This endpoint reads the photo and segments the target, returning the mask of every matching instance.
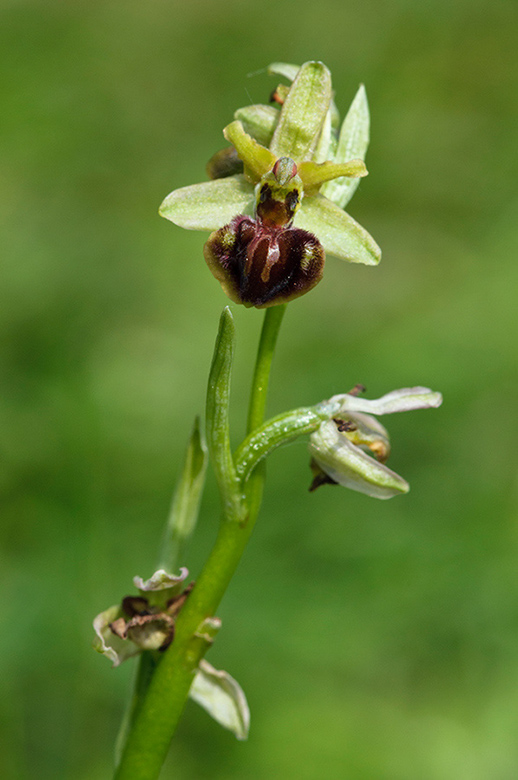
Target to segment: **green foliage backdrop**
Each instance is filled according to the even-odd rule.
[[[253,713],[249,743],[241,744],[190,704],[163,777],[241,779],[386,778],[390,780],[510,780],[518,776],[518,534],[516,510],[517,150],[518,5],[512,0],[395,0],[391,3],[329,0],[306,4],[279,0],[170,1],[6,2],[0,27],[2,262],[0,293],[0,467],[3,604],[0,646],[0,774],[8,778],[99,780],[109,777],[112,747],[132,668],[115,670],[91,649],[91,617],[129,591],[133,574],[149,576],[192,417],[203,409],[205,385],[223,294],[203,264],[201,234],[182,231],[156,216],[160,200],[173,188],[202,180],[206,161],[222,144],[221,130],[239,105],[264,101],[275,84],[260,70],[271,61],[321,59],[330,67],[342,112],[362,81],[367,86],[373,125],[368,171],[350,210],[380,243],[385,254],[379,269],[347,266],[331,259],[319,288],[289,307],[274,367],[270,413],[320,400],[362,382],[372,396],[418,382],[444,392],[443,409],[388,419],[393,442],[392,466],[412,483],[409,496],[382,502],[335,488],[308,493],[307,449],[301,443],[271,456],[265,506],[251,545],[219,612],[224,627],[208,659],[229,671],[245,687]],[[242,434],[247,391],[261,314],[237,309],[238,349],[233,393],[235,435]],[[187,565],[196,573],[216,531],[219,500],[211,477]]]

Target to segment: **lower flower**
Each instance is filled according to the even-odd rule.
[[[340,408],[332,418],[322,423],[310,438],[311,467],[314,477],[309,490],[314,490],[322,484],[338,484],[380,499],[386,499],[409,491],[410,487],[404,479],[384,464],[390,453],[389,433],[374,416],[365,412],[381,415],[395,412],[438,407],[442,402],[441,394],[422,387],[406,388],[389,393],[376,400],[370,400],[357,397],[362,388],[358,386],[348,394],[333,397],[330,402],[340,402]]]
[[[139,596],[126,596],[120,605],[112,606],[95,617],[93,624],[97,637],[94,648],[107,657],[117,666],[130,657],[149,651],[165,651],[174,639],[175,620],[193,587],[193,582],[183,590],[183,583],[188,575],[188,569],[182,568],[179,576],[172,575],[160,568],[147,582],[136,576],[133,582],[140,592]],[[233,732],[238,739],[246,739],[248,735],[250,714],[245,694],[239,685],[227,672],[215,668],[202,658],[195,672],[189,696],[207,711],[209,715],[221,725]],[[208,617],[201,623],[195,635],[210,645],[221,626],[221,621],[215,617]]]

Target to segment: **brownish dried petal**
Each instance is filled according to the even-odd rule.
[[[122,602],[122,608],[126,615],[133,617],[136,615],[145,614],[149,614],[149,603],[147,598],[140,596],[126,596]]]

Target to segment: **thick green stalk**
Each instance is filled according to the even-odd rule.
[[[125,750],[115,776],[116,780],[156,780],[166,756],[171,738],[184,708],[198,663],[208,649],[208,644],[197,632],[204,618],[213,616],[236,569],[255,524],[261,500],[263,475],[258,474],[261,464],[250,477],[247,492],[248,514],[244,520],[237,513],[238,507],[227,501],[217,539],[197,583],[180,614],[176,626],[175,639],[156,670],[127,740]],[[260,426],[263,420],[271,365],[277,338],[285,306],[266,309],[252,385],[248,422],[248,432]]]

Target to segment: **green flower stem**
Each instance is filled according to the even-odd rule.
[[[264,417],[269,380],[271,365],[279,331],[285,312],[287,304],[266,308],[253,377],[248,416],[247,433],[248,435],[262,424]]]
[[[287,304],[266,308],[257,356],[252,384],[248,415],[247,430],[247,436],[261,426],[264,418],[270,371],[278,334],[285,312]],[[266,470],[264,461],[257,465],[247,483],[245,493],[250,514],[254,517],[254,522],[261,506]]]
[[[249,479],[247,492],[248,515],[244,521],[232,514],[232,505],[227,505],[216,541],[197,583],[178,617],[174,641],[164,655],[152,678],[145,698],[136,717],[115,775],[116,780],[157,780],[166,756],[171,739],[184,708],[197,666],[210,645],[197,632],[204,619],[214,615],[236,569],[253,529],[260,505],[264,472],[260,463]],[[266,309],[252,385],[248,422],[248,433],[260,426],[263,420],[271,365],[277,338],[285,306]]]

